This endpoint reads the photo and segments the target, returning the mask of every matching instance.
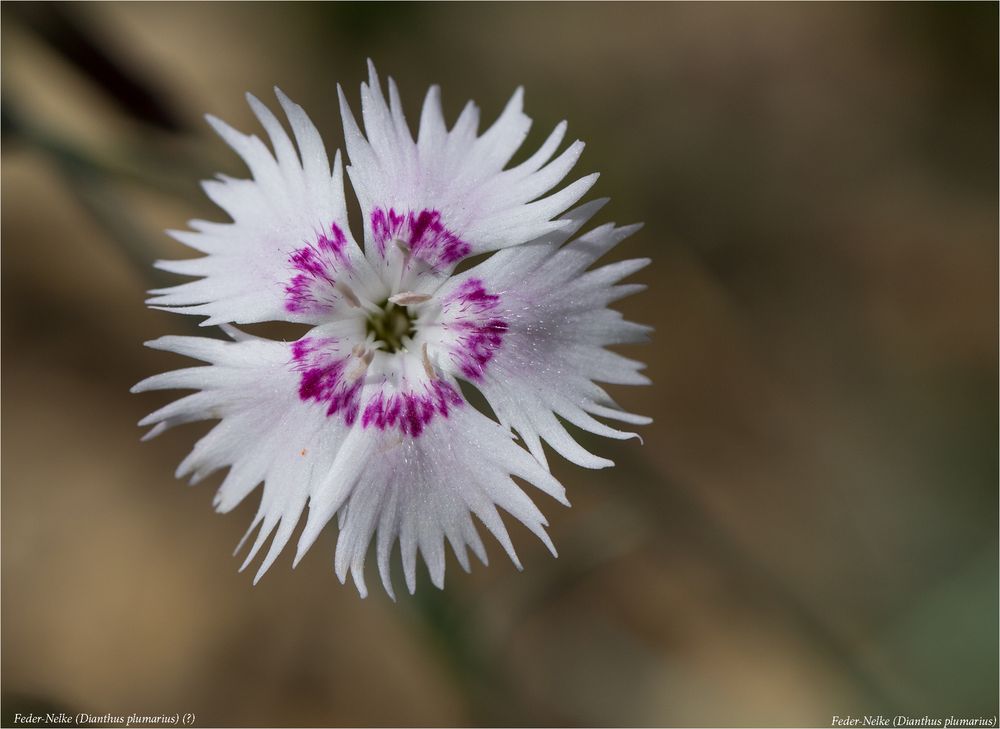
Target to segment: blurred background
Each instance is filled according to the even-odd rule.
[[[829,725],[833,714],[996,716],[998,683],[997,4],[34,4],[5,3],[2,8],[3,722],[17,711],[196,713],[198,725]],[[427,86],[440,82],[449,119],[472,97],[491,121],[517,85],[526,85],[532,150],[561,118],[589,145],[576,172],[601,171],[594,194],[613,198],[598,220],[647,223],[613,255],[655,259],[638,277],[650,290],[619,304],[629,318],[656,326],[653,343],[627,352],[648,362],[653,387],[611,390],[625,408],[655,417],[644,443],[583,440],[619,466],[595,473],[552,459],[574,508],[539,497],[561,556],[555,561],[525,529],[512,527],[525,572],[519,574],[491,544],[492,566],[465,575],[449,556],[447,588],[439,593],[421,572],[416,597],[359,596],[332,574],[333,528],[293,573],[288,551],[256,588],[230,555],[256,509],[256,494],[228,517],[212,512],[212,483],[189,489],[171,474],[208,424],[180,428],[143,445],[135,421],[176,394],[128,395],[132,383],[183,361],[142,347],[144,339],[194,331],[195,321],[145,309],[144,290],[165,283],[150,262],[194,255],[161,232],[196,217],[223,220],[197,186],[216,172],[245,175],[238,160],[201,120],[206,111],[259,133],[242,95],[249,90],[272,104],[275,83],[305,106],[331,149],[342,146],[334,83],[343,83],[355,107],[368,56],[397,80],[412,124]]]

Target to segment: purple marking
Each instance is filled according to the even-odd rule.
[[[484,375],[486,366],[493,357],[502,344],[504,335],[508,329],[506,322],[499,318],[482,323],[460,322],[454,326],[468,331],[457,338],[457,342],[460,346],[452,350],[453,357],[458,360],[459,368],[463,375],[472,380],[481,380]]]
[[[350,270],[350,259],[346,250],[347,240],[342,230],[335,222],[330,227],[330,235],[321,234],[315,243],[295,250],[289,255],[289,262],[296,273],[285,287],[285,309],[291,313],[323,314],[331,312],[342,299],[342,295],[335,289],[336,275],[340,270]]]
[[[448,328],[457,330],[458,334],[451,350],[452,357],[457,363],[462,374],[470,380],[482,380],[488,364],[502,345],[504,336],[509,328],[505,320],[494,314],[502,298],[498,295],[489,293],[480,279],[470,278],[444,300],[444,316],[448,318]]]
[[[396,428],[404,435],[419,437],[423,431],[437,415],[447,418],[449,414],[449,407],[458,407],[464,402],[459,393],[449,384],[440,380],[433,380],[424,384],[424,393],[410,392],[377,393],[369,400],[362,415],[362,424],[365,428],[373,426],[381,430]]]
[[[341,358],[330,348],[338,342],[335,338],[315,338],[306,337],[292,344],[292,352],[294,367],[301,372],[299,388],[299,396],[302,401],[314,400],[327,406],[327,417],[340,412],[348,426],[353,425],[361,408],[358,401],[364,378],[358,377],[350,383],[345,376],[345,372],[352,363],[353,355]]]
[[[445,227],[439,211],[427,209],[418,211],[398,212],[394,209],[375,208],[371,213],[370,220],[374,240],[380,256],[385,258],[387,245],[394,239],[400,240],[409,247],[413,255],[436,268],[451,265],[470,254],[471,246]]]
[[[488,293],[482,280],[475,278],[469,278],[461,284],[459,288],[449,294],[445,300],[446,307],[456,304],[460,307],[460,311],[464,314],[470,310],[480,313],[494,309],[500,303],[500,296]]]
[[[332,348],[339,341],[334,338],[316,338],[306,337],[292,344],[293,367],[301,373],[298,393],[302,402],[314,401],[326,405],[326,416],[340,413],[348,426],[354,425],[362,409],[362,428],[376,427],[380,430],[397,429],[403,435],[418,437],[436,416],[448,417],[450,409],[461,405],[464,401],[455,388],[441,380],[425,381],[422,391],[387,392],[381,389],[369,397],[363,407],[360,399],[364,378],[358,377],[350,382],[346,376],[354,363],[354,354],[342,357]]]

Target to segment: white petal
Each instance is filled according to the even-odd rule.
[[[544,465],[543,440],[564,457],[583,467],[603,468],[614,464],[590,453],[573,439],[561,419],[587,431],[615,439],[638,436],[601,423],[592,416],[597,415],[635,424],[646,422],[645,418],[620,411],[596,383],[645,384],[649,380],[639,372],[643,365],[606,349],[608,345],[644,341],[650,328],[625,321],[620,314],[605,307],[628,292],[613,284],[647,264],[648,260],[626,261],[585,271],[593,262],[637,228],[604,225],[561,247],[569,232],[580,227],[598,206],[587,204],[569,214],[572,228],[524,246],[502,251],[445,284],[437,295],[444,302],[436,340],[429,336],[431,350],[439,352],[437,359],[448,371],[471,382],[481,390],[502,424],[517,431],[533,455]]]
[[[339,263],[328,272],[335,280],[348,279],[355,290],[381,287],[348,229],[342,166],[338,152],[332,169],[319,133],[301,108],[276,89],[277,96],[293,131],[295,145],[275,115],[256,98],[248,95],[248,102],[272,141],[273,152],[256,136],[247,136],[214,117],[207,117],[210,124],[247,164],[252,179],[237,179],[222,175],[203,184],[206,194],[232,218],[230,224],[191,222],[194,231],[173,231],[170,235],[207,256],[198,259],[160,262],[159,268],[181,274],[202,277],[196,281],[154,291],[148,304],[182,313],[208,316],[207,323],[245,323],[270,320],[285,320],[317,323],[329,311],[316,312],[295,303],[289,289],[302,270],[294,258],[297,251],[322,248],[324,240],[340,240]],[[335,304],[336,297],[320,297],[325,307]]]
[[[418,555],[426,564],[433,584],[441,588],[444,583],[446,538],[462,567],[468,569],[467,546],[485,562],[485,553],[470,515],[475,515],[499,541],[517,566],[521,567],[497,508],[520,520],[556,553],[545,531],[546,520],[511,476],[522,478],[565,504],[564,490],[531,456],[512,441],[509,432],[467,406],[454,409],[447,418],[436,418],[418,438],[399,438],[390,430],[358,429],[350,436],[362,445],[352,454],[348,477],[337,479],[336,491],[314,497],[324,503],[310,508],[310,521],[300,540],[299,553],[304,553],[332,516],[331,509],[343,506],[347,514],[338,541],[335,563],[338,576],[344,581],[349,570],[362,596],[366,592],[363,569],[368,548],[376,533],[379,570],[386,590],[393,595],[389,567],[392,544],[398,540],[405,582],[410,593],[415,590]],[[345,503],[342,499],[344,490],[350,490]]]
[[[190,475],[195,482],[218,469],[230,468],[216,495],[215,506],[222,513],[233,509],[260,484],[264,483],[259,510],[251,530],[260,527],[243,566],[247,566],[271,537],[271,545],[255,579],[259,579],[286,545],[311,494],[329,471],[346,438],[349,428],[338,418],[328,417],[324,408],[303,401],[300,395],[301,373],[291,366],[292,354],[289,345],[255,338],[234,342],[195,337],[165,337],[148,344],[152,346],[210,362],[207,366],[173,371],[149,378],[132,389],[139,391],[155,389],[194,388],[200,391],[171,403],[142,421],[143,425],[154,425],[159,430],[195,420],[220,419],[219,423],[199,441],[178,469],[178,478]]]
[[[392,227],[387,233],[374,216],[397,215],[403,220],[425,213],[436,215],[444,231],[439,239],[455,238],[464,244],[445,253],[429,245],[424,259],[437,270],[448,270],[464,256],[520,245],[561,227],[558,216],[579,200],[596,180],[595,174],[583,178],[556,192],[552,192],[568,174],[582,152],[582,143],[576,142],[555,160],[546,165],[565,135],[565,122],[559,125],[533,157],[512,169],[504,169],[526,137],[531,121],[523,112],[523,88],[516,91],[495,123],[478,135],[479,110],[472,102],[466,105],[452,129],[447,130],[441,109],[439,88],[432,86],[425,99],[416,142],[412,137],[402,115],[393,81],[389,80],[390,104],[385,101],[375,69],[370,65],[369,80],[361,88],[363,135],[342,92],[341,107],[350,166],[348,170],[364,214],[366,251],[370,259],[384,251],[386,239],[393,237],[407,241],[415,226]]]

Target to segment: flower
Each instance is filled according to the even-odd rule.
[[[507,166],[530,128],[519,88],[495,123],[480,136],[477,107],[468,103],[452,129],[446,129],[437,86],[427,93],[414,142],[392,79],[387,103],[374,68],[361,88],[363,134],[338,86],[352,185],[364,216],[363,249],[348,226],[340,152],[331,166],[318,132],[302,109],[276,89],[295,143],[275,115],[252,95],[247,97],[274,149],[210,116],[207,120],[247,164],[253,179],[218,178],[204,183],[206,194],[232,217],[232,223],[190,221],[191,231],[170,231],[171,236],[205,255],[195,259],[158,262],[159,268],[199,279],[150,293],[153,308],[204,316],[203,325],[219,325],[234,341],[170,335],[146,344],[209,364],[150,376],[132,390],[195,389],[143,419],[152,437],[175,425],[209,418],[220,421],[180,464],[176,475],[196,481],[229,467],[213,502],[220,513],[230,511],[263,482],[260,506],[244,541],[257,530],[244,569],[271,538],[255,583],[287,545],[308,504],[308,517],[297,543],[296,565],[334,515],[340,523],[334,570],[343,583],[349,570],[362,597],[367,594],[363,563],[373,539],[381,581],[391,597],[390,555],[398,539],[407,589],[415,590],[418,549],[436,586],[443,587],[446,539],[462,567],[469,570],[468,549],[488,561],[472,515],[489,530],[521,569],[498,507],[529,527],[555,555],[542,513],[512,477],[517,477],[568,506],[563,487],[549,472],[541,441],[572,462],[591,469],[614,465],[580,446],[559,420],[610,438],[638,437],[601,423],[595,416],[641,425],[650,419],[622,411],[597,383],[646,384],[641,364],[605,349],[609,345],[642,341],[649,328],[626,321],[607,305],[643,287],[618,282],[650,262],[640,258],[590,269],[594,261],[640,227],[605,224],[569,241],[606,201],[596,201],[573,207],[597,179],[590,174],[552,193],[576,162],[584,145],[576,141],[553,159],[567,127],[561,122],[535,153],[518,165]],[[292,344],[252,336],[232,325],[278,320],[308,325],[308,332]],[[488,417],[468,404],[458,381],[479,389],[496,417]],[[459,273],[459,262],[486,252],[493,254]]]

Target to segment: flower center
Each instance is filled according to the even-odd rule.
[[[369,313],[366,322],[366,330],[368,334],[373,334],[377,343],[381,343],[386,351],[394,353],[402,350],[404,337],[412,337],[415,333],[414,318],[408,307],[396,304],[389,300],[385,300],[377,306],[377,311]]]

